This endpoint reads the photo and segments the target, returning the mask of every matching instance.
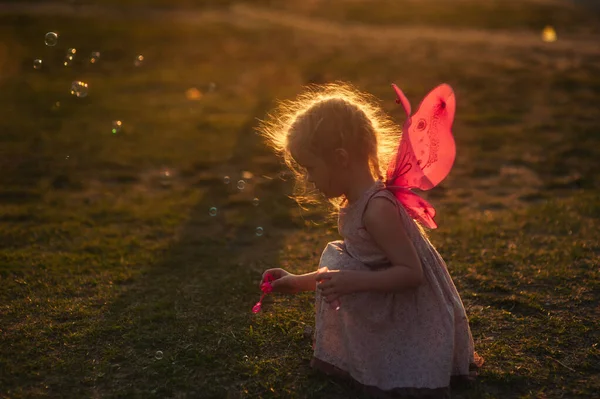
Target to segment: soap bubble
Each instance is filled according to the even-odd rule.
[[[112,133],[115,134],[116,134],[120,132],[122,127],[122,122],[119,120],[117,120],[112,122]]]
[[[73,62],[73,60],[77,50],[74,48],[69,48],[66,53],[64,64],[64,66],[71,66]]]
[[[68,155],[64,158],[67,160],[68,160],[70,156]]]
[[[76,96],[80,98],[86,97],[88,93],[88,84],[84,82],[80,81],[73,81],[71,87],[71,94]]]
[[[135,58],[134,65],[137,67],[141,66],[143,64],[144,60],[144,56],[143,55],[139,55]]]
[[[216,216],[217,214],[217,208],[215,207],[211,207],[209,210],[209,215],[212,216]]]
[[[33,63],[33,68],[37,70],[41,69],[43,63],[41,59],[35,59]]]
[[[208,91],[211,92],[215,91],[216,87],[216,84],[214,82],[210,82],[208,85]]]
[[[263,228],[259,226],[259,227],[256,228],[256,236],[262,236],[264,232]]]
[[[48,46],[54,46],[57,44],[58,36],[59,35],[54,32],[47,32],[45,36],[45,44]]]
[[[172,175],[171,171],[167,168],[162,168],[158,174],[157,178],[160,185],[164,187],[171,187],[173,183]]]
[[[156,352],[155,357],[155,358],[159,360],[163,358],[164,355],[162,351],[160,351],[160,350]]]
[[[239,180],[237,183],[237,187],[240,191],[244,190],[245,186],[246,186],[246,182],[243,180]]]
[[[73,59],[74,58],[73,55],[68,55],[65,57],[64,66],[66,66],[67,67],[72,65]]]
[[[230,177],[228,176],[226,176],[223,178],[224,184],[229,184],[230,182]]]
[[[90,56],[90,63],[94,64],[95,63],[97,62],[100,57],[100,52],[94,51],[96,52],[92,52]]]
[[[259,205],[259,201],[260,202],[258,198],[254,198],[252,202],[252,203],[255,207]]]

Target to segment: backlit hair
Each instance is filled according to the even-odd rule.
[[[283,160],[295,176],[296,182],[293,197],[300,205],[317,202],[315,197],[307,188],[306,171],[293,158],[290,151],[290,143],[299,140],[315,155],[327,161],[335,149],[342,148],[347,151],[352,161],[365,162],[369,167],[374,178],[383,180],[389,162],[394,155],[401,135],[401,129],[376,105],[377,99],[370,95],[359,91],[347,83],[336,82],[331,84],[307,86],[306,91],[299,95],[295,100],[281,101],[273,112],[260,125],[258,130],[268,143]],[[335,198],[328,201],[334,206],[336,213],[345,198]]]

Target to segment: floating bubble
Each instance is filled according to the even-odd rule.
[[[61,106],[60,101],[57,101],[53,104],[52,109],[53,111],[57,111],[60,107]]]
[[[33,63],[33,68],[37,70],[41,69],[42,67],[43,61],[40,59],[35,59]]]
[[[74,57],[72,56],[74,55],[67,55],[66,57],[65,55],[64,66],[66,66],[67,67],[72,65]]]
[[[557,36],[556,32],[553,27],[548,25],[543,29],[542,34],[542,40],[545,42],[554,42],[557,40]]]
[[[80,81],[73,81],[71,87],[71,94],[76,96],[80,98],[86,97],[88,93],[88,84],[84,82]]]
[[[164,187],[168,187],[172,186],[173,182],[171,176],[172,178],[172,174],[170,170],[166,168],[163,168],[160,172],[158,176],[158,178],[160,185]]]
[[[67,161],[69,159],[69,155],[68,154],[65,158]]]
[[[211,92],[215,91],[216,89],[216,84],[214,82],[210,82],[208,85],[208,91]]]
[[[95,63],[99,60],[100,56],[100,52],[94,51],[96,52],[92,52],[90,56],[90,63],[94,64]]]
[[[159,360],[163,358],[164,355],[162,351],[160,351],[160,350],[156,352],[155,357],[155,358]]]
[[[244,190],[245,186],[246,186],[246,182],[243,180],[239,180],[237,183],[237,187],[240,191]]]
[[[77,50],[74,48],[69,48],[66,53],[65,59],[63,64],[65,65],[63,66],[71,66],[73,62],[74,58],[75,55]]]
[[[217,214],[217,208],[215,207],[211,207],[209,210],[209,215],[212,216],[216,216]]]
[[[264,232],[263,228],[259,226],[260,227],[257,227],[255,232],[256,236],[262,236]]]
[[[252,202],[252,203],[255,207],[259,205],[259,201],[260,202],[258,198],[254,198]]]
[[[54,32],[47,32],[45,36],[45,44],[48,46],[55,46],[57,43],[58,38],[58,34]]]
[[[135,58],[134,63],[134,65],[137,67],[142,66],[144,61],[144,57],[143,55],[139,55]]]
[[[229,184],[230,182],[230,178],[229,176],[225,176],[223,179],[223,180],[225,184]]]
[[[112,130],[111,130],[113,134],[116,134],[120,132],[122,127],[122,122],[119,120],[117,120],[112,122]]]

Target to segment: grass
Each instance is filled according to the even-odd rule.
[[[375,24],[386,26],[401,26],[420,25],[461,28],[475,28],[496,30],[511,29],[527,29],[540,30],[547,25],[552,25],[561,31],[575,32],[594,28],[598,21],[598,15],[577,7],[567,7],[565,3],[539,2],[527,2],[492,0],[484,2],[458,1],[451,5],[441,1],[430,1],[426,4],[414,0],[396,1],[392,0],[358,1],[349,0],[342,6],[336,3],[326,2],[306,2],[300,7],[292,2],[265,0],[264,4],[274,7],[292,10],[308,16],[329,19],[344,22]]]
[[[348,386],[313,372],[308,365],[312,351],[306,329],[315,326],[312,295],[270,296],[258,316],[249,311],[259,297],[258,282],[263,269],[280,266],[297,274],[315,270],[323,245],[338,237],[333,227],[321,222],[322,209],[302,213],[288,197],[293,183],[279,177],[283,167],[252,131],[277,99],[294,97],[305,83],[346,80],[382,99],[381,105],[402,123],[389,83],[400,84],[414,104],[434,85],[446,80],[456,89],[458,105],[455,127],[458,155],[454,169],[444,184],[426,195],[438,208],[440,228],[430,235],[447,263],[470,316],[476,349],[487,360],[478,382],[454,393],[459,398],[519,398],[592,397],[600,388],[600,352],[598,347],[600,178],[597,174],[600,82],[600,63],[597,54],[468,43],[359,42],[321,39],[268,24],[239,25],[235,19],[190,25],[169,21],[112,21],[63,17],[2,16],[0,56],[0,156],[0,397],[171,397],[242,398],[259,397],[338,398],[361,397]],[[480,5],[461,3],[470,13],[443,16],[449,26],[521,29],[540,6],[527,6],[525,14],[510,12],[512,5],[499,6],[487,15]],[[382,9],[349,2],[330,15],[319,9],[297,8],[293,12],[339,20],[386,24]],[[567,25],[584,12],[589,17],[566,29],[593,30],[596,15],[576,8],[560,14]],[[422,24],[436,25],[441,11],[411,3]],[[77,99],[68,92],[73,79],[89,83],[89,96]],[[43,45],[45,32],[59,31],[59,44],[52,48]],[[73,67],[61,66],[68,47],[78,48]],[[242,192],[233,187],[245,170],[253,174]],[[198,101],[186,99],[186,90],[194,86],[203,93]],[[99,63],[91,65],[84,57],[93,51],[102,51]],[[111,134],[112,120],[123,120],[122,132]],[[31,68],[35,57],[45,60],[41,71]],[[143,53],[145,64],[135,68],[133,59]],[[207,214],[212,205],[219,209],[216,217]],[[263,237],[254,234],[257,226],[265,227]],[[391,16],[400,11],[388,4]]]
[[[368,1],[346,0],[341,3],[337,2],[308,1],[304,2],[272,0],[239,1],[231,0],[175,0],[104,0],[98,3],[91,0],[59,0],[54,3],[79,7],[101,4],[119,9],[142,6],[159,9],[213,10],[224,9],[242,3],[273,9],[288,10],[300,15],[337,21],[394,26],[424,25],[463,28],[476,28],[497,30],[510,29],[527,29],[540,30],[547,25],[554,25],[560,32],[579,33],[598,32],[598,13],[576,5],[569,5],[569,1],[513,1],[491,0],[480,2],[461,0],[450,5],[442,1],[428,1],[426,5],[417,0],[372,0]],[[39,3],[45,0],[10,0],[6,2]]]

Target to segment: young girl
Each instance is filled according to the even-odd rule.
[[[316,290],[316,323],[311,366],[328,374],[349,378],[368,392],[383,396],[448,397],[451,377],[468,376],[472,365],[481,365],[482,359],[476,355],[465,309],[442,258],[425,235],[421,226],[412,218],[383,181],[383,169],[392,159],[400,137],[399,130],[372,102],[370,98],[347,85],[333,84],[313,88],[296,101],[284,103],[278,112],[262,125],[260,131],[295,173],[299,184],[309,182],[335,206],[338,213],[338,228],[343,240],[328,243],[322,254],[318,271],[296,276],[280,268],[265,270],[263,279],[269,274],[276,279],[272,283],[273,292],[293,293]]]

